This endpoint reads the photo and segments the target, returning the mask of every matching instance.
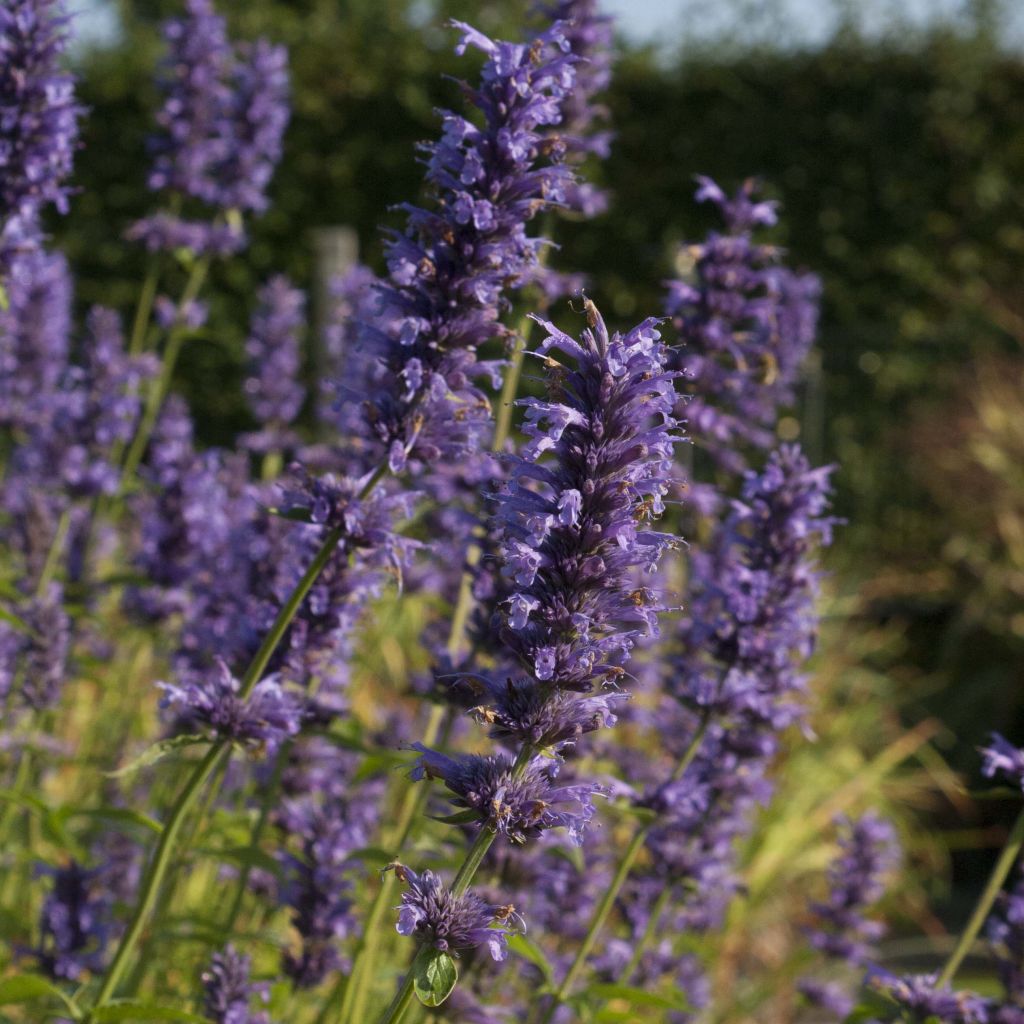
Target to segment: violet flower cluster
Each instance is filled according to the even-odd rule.
[[[50,205],[66,213],[69,189],[65,182],[71,171],[82,109],[75,101],[72,76],[60,67],[67,44],[68,20],[62,0],[8,0],[0,11],[0,202],[0,283],[5,284],[15,260],[39,246],[42,235],[40,215]]]
[[[264,40],[235,45],[229,40],[224,18],[216,13],[210,0],[187,0],[185,17],[166,21],[163,32],[168,50],[161,85],[165,100],[157,120],[164,132],[153,140],[154,162],[148,185],[155,191],[165,190],[198,204],[205,214],[196,218],[162,211],[132,225],[127,237],[142,242],[150,251],[185,249],[225,256],[245,246],[245,236],[236,215],[245,212],[261,213],[268,205],[266,190],[281,155],[283,134],[289,120],[287,51]]]
[[[798,371],[815,337],[820,282],[812,275],[795,273],[778,264],[778,251],[753,239],[754,229],[776,223],[775,203],[755,200],[755,184],[748,181],[731,199],[710,179],[701,177],[696,199],[717,205],[725,221],[725,233],[712,232],[703,244],[689,247],[683,252],[693,267],[692,278],[671,281],[665,308],[679,334],[678,367],[691,382],[686,410],[687,423],[696,442],[728,473],[741,472],[747,465],[744,448],[765,449],[772,444],[772,429],[779,409],[791,404]]]
[[[884,893],[887,880],[898,864],[899,848],[891,823],[869,811],[856,821],[841,820],[840,853],[828,870],[829,893],[826,901],[811,906],[818,923],[807,932],[810,944],[827,958],[855,968],[863,968],[875,955],[875,946],[886,930],[882,923],[866,915]],[[800,989],[810,1001],[844,1019],[853,1010],[854,998],[840,983],[809,976],[801,980]]]
[[[215,953],[201,978],[204,990],[203,1011],[206,1017],[215,1024],[271,1024],[267,1012],[250,1009],[254,1001],[266,1001],[268,997],[268,985],[261,983],[254,983],[250,981],[251,958],[236,951],[230,944],[221,952]]]

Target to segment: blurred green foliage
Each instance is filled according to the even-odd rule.
[[[730,187],[756,174],[784,207],[776,238],[796,264],[819,272],[825,283],[820,365],[810,367],[797,425],[812,456],[841,463],[839,512],[848,518],[839,567],[863,582],[868,617],[906,630],[910,660],[923,675],[955,680],[964,699],[942,709],[964,741],[959,760],[974,767],[973,746],[992,723],[1011,731],[1024,626],[1002,607],[989,613],[991,592],[1016,571],[1017,548],[965,554],[968,537],[986,537],[993,519],[976,498],[970,473],[951,480],[935,451],[958,450],[959,438],[931,427],[951,423],[981,365],[1000,358],[1020,367],[1024,296],[1018,285],[1024,257],[1024,59],[1001,49],[999,6],[976,2],[974,20],[910,36],[868,39],[846,28],[821,48],[709,46],[672,57],[633,47],[623,51],[609,99],[617,139],[611,158],[592,171],[614,194],[610,211],[595,221],[559,224],[557,265],[589,273],[595,299],[621,323],[657,311],[679,240],[699,239],[714,223],[692,200],[694,173],[708,173]],[[356,228],[365,258],[380,269],[379,225],[401,223],[389,207],[419,195],[422,178],[414,144],[437,134],[436,106],[459,103],[453,76],[468,74],[471,58],[455,58],[445,19],[463,16],[489,31],[519,36],[531,5],[524,0],[288,0],[223,5],[240,35],[268,34],[292,50],[294,113],[268,214],[255,225],[249,254],[213,275],[214,331],[187,352],[179,375],[209,442],[223,442],[247,424],[240,397],[241,352],[253,284],[280,269],[309,285],[316,228],[345,224]],[[144,258],[119,242],[123,228],[148,208],[146,140],[158,100],[151,71],[161,49],[155,23],[178,6],[168,0],[120,1],[123,34],[113,45],[80,54],[81,93],[91,110],[76,175],[80,190],[71,215],[53,227],[76,267],[81,302],[101,301],[130,310]],[[989,481],[1016,488],[1008,473],[989,473]]]

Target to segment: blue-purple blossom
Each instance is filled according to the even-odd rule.
[[[99,868],[87,869],[72,859],[65,867],[40,869],[42,873],[52,877],[52,888],[45,898],[41,913],[41,943],[35,954],[41,968],[55,980],[79,981],[84,973],[101,970],[110,927],[110,904],[103,891]]]
[[[462,35],[457,53],[473,45],[486,55],[479,88],[464,87],[465,94],[483,117],[480,126],[453,112],[445,112],[442,140],[427,146],[428,179],[437,196],[430,208],[406,206],[407,230],[391,237],[387,248],[388,278],[380,287],[382,321],[366,326],[386,368],[385,380],[368,405],[368,435],[376,457],[385,454],[393,471],[401,470],[412,456],[427,462],[458,460],[478,445],[490,421],[489,402],[474,380],[485,373],[497,387],[496,366],[478,363],[474,352],[486,341],[507,334],[499,321],[506,290],[521,284],[536,265],[542,241],[526,236],[526,225],[540,210],[563,199],[570,172],[548,158],[561,155],[544,131],[561,119],[559,103],[574,83],[574,61],[557,26],[527,44],[494,42],[465,24],[455,23]]]
[[[892,1000],[913,1024],[993,1024],[999,1020],[991,1015],[994,1009],[990,1001],[970,992],[953,990],[948,986],[936,988],[936,975],[913,975],[897,976],[876,967],[872,969],[868,977],[869,986]]]
[[[443,885],[438,876],[428,870],[420,874],[403,865],[395,865],[394,870],[406,888],[402,895],[396,929],[400,934],[416,938],[423,945],[458,956],[462,952],[485,945],[494,961],[504,960],[507,954],[506,941],[509,929],[503,926],[514,911],[511,907],[491,905],[470,890],[458,897]]]
[[[193,729],[208,729],[214,736],[254,749],[275,748],[298,731],[302,715],[301,705],[293,694],[285,690],[276,679],[266,678],[257,683],[249,696],[244,698],[240,695],[241,683],[219,658],[211,671],[189,673],[179,684],[159,683],[165,695],[161,705],[175,710],[180,718],[178,731],[187,732]]]
[[[999,733],[992,733],[989,746],[981,749],[983,759],[982,772],[988,778],[1000,777],[1018,787],[1024,789],[1024,750],[1014,746]]]
[[[17,255],[37,246],[40,235],[39,216],[45,206],[53,206],[66,213],[68,189],[64,182],[71,170],[82,108],[75,103],[72,76],[60,68],[68,37],[68,21],[62,0],[7,0],[0,11],[0,200],[0,279],[6,278]]]
[[[19,625],[0,619],[0,699],[7,705],[13,691],[22,705],[37,712],[54,708],[60,699],[67,672],[70,643],[70,620],[63,606],[63,590],[57,583],[51,583],[44,593],[26,601],[15,609]]]
[[[263,428],[262,444],[274,446],[286,437],[286,430],[298,416],[306,392],[300,380],[301,368],[300,336],[305,322],[305,295],[282,276],[271,279],[259,292],[257,309],[252,319],[246,352],[249,362],[249,375],[245,382],[245,391],[250,408]]]
[[[229,944],[222,952],[215,953],[201,978],[204,990],[203,1009],[205,1016],[215,1024],[270,1024],[268,1015],[263,1011],[253,1011],[250,1006],[255,998],[265,1003],[269,996],[268,986],[263,983],[254,983],[250,981],[251,958],[237,951]]]
[[[518,844],[537,838],[550,829],[565,828],[574,845],[582,845],[584,832],[594,813],[592,797],[603,792],[602,787],[594,783],[560,784],[556,781],[559,764],[550,758],[535,757],[520,771],[514,771],[515,759],[508,754],[447,756],[417,743],[412,747],[420,753],[411,774],[412,780],[440,778],[455,797],[451,800],[453,807],[471,812],[473,820]]]
[[[497,521],[501,530],[503,573],[508,589],[500,638],[538,687],[551,694],[561,691],[587,692],[618,680],[638,638],[656,632],[660,597],[638,579],[638,573],[651,570],[674,540],[647,525],[662,513],[664,496],[671,480],[673,447],[679,438],[672,410],[675,402],[674,375],[664,370],[665,355],[654,320],[647,320],[624,335],[610,335],[594,306],[588,303],[588,327],[578,342],[544,321],[548,336],[539,349],[549,386],[547,399],[525,399],[527,444],[521,457],[512,460],[508,480],[498,496]],[[537,726],[523,720],[523,735]]]
[[[992,950],[1009,1009],[1015,1009],[1024,1020],[1024,882],[1019,878],[1013,888],[1000,894],[986,927],[986,936]],[[1007,1012],[1005,1024],[1019,1024]],[[998,1024],[1004,1024],[1003,1018],[997,1018]]]
[[[791,403],[797,375],[815,335],[820,284],[813,275],[797,274],[777,264],[778,250],[753,240],[754,229],[776,223],[775,203],[755,200],[756,184],[749,180],[730,198],[709,178],[698,178],[697,201],[710,201],[720,209],[727,227],[724,233],[712,232],[702,245],[686,247],[683,254],[692,267],[692,275],[670,282],[666,310],[679,336],[677,367],[691,380],[685,414],[690,432],[719,466],[734,474],[746,466],[745,447],[765,449],[772,443],[774,423],[779,409]]]

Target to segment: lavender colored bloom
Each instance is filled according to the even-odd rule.
[[[254,997],[264,1002],[269,998],[268,986],[262,983],[255,984],[250,981],[251,958],[238,952],[230,945],[223,951],[213,955],[208,969],[204,971],[201,978],[204,990],[203,1013],[215,1024],[270,1024],[268,1014],[250,1009]]]
[[[217,737],[254,749],[274,748],[298,730],[302,714],[300,705],[292,694],[284,690],[276,680],[269,678],[261,680],[246,700],[240,697],[241,684],[222,660],[218,659],[214,670],[204,673],[189,673],[181,684],[159,683],[165,695],[161,706],[174,708],[183,719],[179,732],[198,728],[207,728]]]
[[[1015,747],[999,733],[992,733],[989,747],[982,748],[983,763],[982,772],[988,778],[999,776],[1024,790],[1024,750]]]
[[[53,708],[59,700],[66,675],[70,644],[70,620],[63,606],[63,591],[56,583],[50,585],[44,594],[28,600],[14,611],[27,628],[23,630],[0,619],[0,697],[6,702],[15,684],[18,698],[27,707],[37,711]]]
[[[26,428],[41,422],[46,423],[52,415],[53,396],[66,370],[70,345],[72,288],[67,262],[62,255],[37,251],[19,258],[4,283],[9,307],[0,311],[0,427]]]
[[[306,392],[299,379],[301,368],[300,334],[305,323],[305,296],[282,275],[270,280],[259,292],[257,313],[253,316],[246,348],[250,374],[245,383],[245,390],[252,412],[265,430],[265,442],[273,446],[276,437],[284,437],[286,429],[297,417]]]
[[[574,845],[582,845],[584,832],[594,813],[592,798],[603,791],[601,786],[591,783],[560,785],[555,782],[559,764],[548,758],[533,758],[519,774],[513,771],[515,759],[506,754],[447,756],[416,743],[412,747],[421,754],[411,773],[412,780],[440,778],[454,795],[453,806],[472,812],[480,824],[507,837],[511,842],[520,844],[540,836],[549,829],[565,827]]]
[[[367,326],[373,348],[382,351],[386,378],[371,400],[367,439],[375,459],[385,454],[393,471],[401,470],[412,456],[425,462],[456,461],[478,444],[490,420],[488,399],[473,381],[482,374],[494,375],[495,367],[476,362],[476,347],[506,331],[498,324],[505,290],[520,284],[536,264],[541,241],[527,237],[524,226],[542,208],[561,201],[571,174],[565,166],[544,164],[552,149],[543,130],[561,119],[559,103],[573,85],[575,58],[564,52],[565,40],[555,28],[527,44],[494,42],[466,25],[455,23],[463,35],[457,53],[474,46],[486,54],[479,88],[464,91],[484,119],[481,127],[454,113],[445,113],[442,140],[427,147],[428,179],[438,198],[431,209],[407,206],[407,232],[391,237],[387,251],[389,278],[380,288],[383,321]]]
[[[133,223],[125,232],[126,240],[140,242],[148,252],[172,251],[183,249],[193,253],[220,256],[228,256],[239,252],[246,245],[246,237],[242,229],[235,223],[211,223],[186,219],[164,212],[159,212]]]
[[[44,207],[51,205],[66,213],[68,190],[64,183],[71,170],[82,108],[74,102],[73,78],[59,68],[67,43],[67,20],[61,0],[7,0],[0,11],[0,208],[0,279],[6,278],[17,255],[37,245],[39,236],[38,217]]]
[[[986,935],[993,951],[1006,999],[1024,1013],[1024,881],[1019,880],[1010,891],[1001,894],[986,926]]]
[[[655,320],[647,320],[626,334],[610,336],[596,309],[588,303],[588,327],[578,342],[544,322],[549,336],[540,347],[551,388],[547,400],[525,399],[527,445],[521,458],[513,460],[509,480],[499,495],[498,521],[502,532],[503,573],[510,591],[501,639],[543,692],[592,691],[599,683],[615,683],[637,638],[656,631],[659,600],[649,588],[637,585],[636,571],[652,568],[673,539],[643,526],[661,513],[671,474],[671,454],[678,437],[671,412],[675,399],[672,374],[666,371]],[[532,712],[520,727],[523,735],[535,728]],[[569,360],[569,365],[551,355],[556,352]]]
[[[98,883],[99,869],[87,869],[73,860],[67,866],[55,869],[45,867],[41,872],[52,877],[53,885],[44,902],[41,913],[41,944],[35,955],[42,969],[54,979],[73,981],[80,980],[85,972],[101,970],[109,931],[109,905]]]
[[[791,403],[798,370],[814,339],[820,283],[812,275],[798,275],[776,264],[777,250],[753,241],[752,230],[776,222],[775,204],[755,201],[755,184],[748,181],[731,199],[710,179],[698,177],[697,201],[710,201],[720,208],[726,223],[725,234],[711,233],[704,244],[684,249],[685,260],[692,264],[696,280],[671,281],[665,309],[679,333],[678,367],[692,382],[692,393],[685,410],[690,429],[719,466],[734,474],[745,468],[744,446],[765,449],[773,442],[771,428],[780,408]]]
[[[911,975],[899,977],[874,967],[867,978],[871,987],[893,1000],[914,1024],[936,1021],[940,1024],[992,1024],[992,1006],[989,1001],[971,992],[958,992],[948,988],[936,988],[934,975]]]
[[[421,943],[456,956],[461,952],[485,945],[494,961],[504,960],[507,954],[506,941],[509,929],[502,926],[514,911],[509,907],[492,906],[471,891],[457,896],[443,886],[438,876],[428,870],[419,874],[401,864],[393,867],[400,880],[407,887],[402,896],[397,931],[403,935],[414,937]]]

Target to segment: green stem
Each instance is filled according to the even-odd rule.
[[[380,926],[383,915],[391,902],[391,897],[396,881],[393,872],[387,872],[382,877],[380,886],[369,909],[363,931],[363,940],[355,952],[348,980],[341,978],[324,1004],[314,1024],[326,1024],[334,1004],[344,990],[338,1021],[364,1021],[369,987],[373,974],[371,970],[380,941]],[[399,854],[408,841],[425,803],[429,789],[425,786],[409,786],[406,790],[399,813],[395,837],[388,847]],[[423,743],[429,747],[435,744],[442,732],[446,709],[442,704],[433,704],[424,733]]]
[[[974,909],[964,931],[937,978],[935,988],[941,988],[950,984],[980,931],[988,915],[1024,845],[1024,809],[1022,809],[1015,822],[985,888]]]
[[[610,914],[615,902],[635,863],[655,822],[648,822],[637,827],[625,851],[610,885],[605,891],[595,911],[585,936],[577,950],[574,960],[554,995],[542,1022],[548,1024],[554,1017],[560,1005],[566,1001],[592,950]],[[671,777],[672,782],[680,780],[697,754],[709,725],[710,715],[706,710],[701,716],[697,727],[677,765]]]
[[[524,321],[516,337],[507,372],[504,379],[495,420],[495,428],[492,447],[496,451],[501,451],[510,434],[513,409],[521,376],[527,342],[526,335],[530,321]]]
[[[171,328],[162,360],[161,372],[149,390],[144,410],[140,422],[124,460],[118,494],[122,495],[131,481],[144,455],[164,402],[169,392],[175,367],[189,330],[183,321],[189,307],[198,295],[204,283],[210,267],[210,257],[203,257],[194,264],[177,307],[175,323]]]
[[[43,597],[55,575],[70,526],[70,509],[65,509],[61,515],[52,541],[48,550],[36,589],[35,594],[37,598]]]
[[[153,308],[160,276],[160,263],[158,257],[154,255],[150,258],[147,272],[140,293],[135,313],[128,351],[129,356],[137,356],[145,350],[145,338]]]
[[[620,976],[621,982],[628,985],[631,977],[642,960],[643,953],[655,935],[660,921],[672,898],[673,890],[672,885],[664,885],[654,905],[650,911],[646,927],[627,964]]]
[[[215,771],[222,758],[229,756],[230,743],[220,740],[213,744],[202,760],[196,765],[173,807],[163,828],[147,874],[140,888],[140,895],[129,924],[121,940],[114,958],[105,975],[91,1012],[86,1019],[86,1024],[92,1021],[94,1012],[108,1003],[116,990],[158,897],[161,885],[172,860],[176,838],[203,786]]]

